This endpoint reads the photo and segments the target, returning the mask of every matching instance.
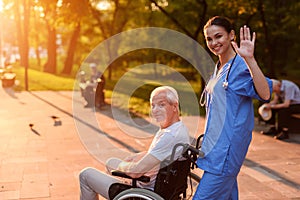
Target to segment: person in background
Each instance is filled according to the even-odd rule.
[[[240,28],[240,47],[235,42],[235,32],[232,23],[226,17],[215,16],[208,21],[204,27],[204,36],[209,50],[219,58],[214,71],[201,96],[200,104],[206,104],[206,122],[201,150],[203,151],[205,156],[197,158],[197,166],[204,171],[202,178],[193,198],[195,200],[229,200],[238,200],[238,190],[237,177],[247,153],[252,137],[252,132],[254,125],[254,113],[252,99],[253,97],[266,102],[270,100],[271,96],[272,84],[271,80],[265,77],[257,63],[254,57],[254,47],[256,34],[251,35],[250,30],[246,25]],[[202,97],[206,97],[204,102]]]
[[[180,119],[179,103],[178,94],[174,88],[167,86],[162,86],[153,90],[150,97],[151,110],[153,118],[159,123],[160,127],[153,140],[148,150],[148,151],[135,154],[126,158],[127,159],[122,160],[115,158],[110,159],[106,164],[108,172],[115,169],[122,171],[133,178],[137,178],[143,175],[150,176],[150,182],[146,183],[138,182],[138,186],[152,190],[154,189],[155,180],[159,169],[160,163],[171,156],[173,148],[177,143],[185,143],[190,144],[188,129],[186,127]],[[82,170],[79,176],[80,182],[80,200],[98,200],[98,194],[108,199],[110,194],[108,193],[110,186],[114,183],[121,183],[121,180],[108,174],[89,167]],[[176,151],[175,158],[176,159],[181,157],[181,151]]]
[[[85,84],[80,84],[82,85],[81,90],[82,88],[82,95],[86,101],[88,103],[84,106],[87,107],[91,107],[96,106],[94,107],[99,108],[105,105],[104,96],[104,91],[105,79],[103,73],[97,70],[97,66],[95,63],[91,63],[90,66],[91,72],[90,79],[85,82]]]
[[[104,86],[105,88],[105,78],[103,74],[103,73],[99,72],[101,73],[100,78],[100,80],[98,77],[97,82],[98,84],[97,85],[95,93],[95,106],[97,109],[101,109],[102,107],[106,105],[105,100],[105,94],[104,90],[105,92]]]
[[[282,80],[272,79],[273,85],[273,100],[269,103],[264,104],[264,109],[272,109],[272,115],[271,119],[265,122],[271,125],[270,129],[266,132],[262,131],[261,133],[267,135],[275,135],[275,139],[283,140],[289,138],[289,123],[291,119],[292,114],[300,113],[300,90],[298,86],[294,83],[290,81],[286,80]],[[278,115],[277,120],[278,118],[277,129],[276,126],[276,114]]]

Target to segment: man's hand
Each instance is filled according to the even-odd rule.
[[[264,106],[264,110],[270,110],[272,106],[273,105],[269,103],[265,103]]]

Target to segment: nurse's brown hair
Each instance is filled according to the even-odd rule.
[[[210,26],[214,25],[223,27],[229,34],[232,30],[234,30],[233,22],[232,24],[229,19],[225,17],[217,16],[214,17],[208,20],[206,24],[205,25],[203,30],[205,30]]]

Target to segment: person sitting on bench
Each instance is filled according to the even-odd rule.
[[[272,79],[274,97],[272,101],[263,105],[266,110],[272,109],[272,118],[265,122],[272,125],[269,130],[265,132],[261,131],[262,134],[269,135],[275,135],[275,139],[283,140],[289,138],[288,132],[289,128],[289,123],[293,113],[300,113],[300,91],[298,86],[294,83],[290,81],[286,80],[281,80]],[[275,124],[276,114],[278,114],[278,128],[276,128]]]
[[[85,80],[85,73],[82,71],[80,74],[80,86],[82,95],[86,101],[88,103],[84,106],[87,108],[94,107],[101,109],[100,108],[105,105],[104,96],[105,77],[104,76],[102,72],[98,71],[97,66],[94,62],[90,64],[91,73],[90,78],[89,80]]]

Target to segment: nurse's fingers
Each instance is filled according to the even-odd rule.
[[[245,25],[244,26],[240,28],[240,39],[243,40],[251,40],[251,35],[250,28]],[[253,35],[254,38],[255,37],[254,34],[255,35],[254,33]],[[253,39],[255,40],[255,38],[252,39],[253,42]]]
[[[253,31],[252,42],[255,43],[256,35],[255,31],[254,33]]]
[[[244,28],[242,26],[240,29],[240,40],[244,40],[245,39],[244,36]]]
[[[244,25],[243,28],[244,38],[245,40],[249,40],[249,36],[248,31],[246,25]]]

